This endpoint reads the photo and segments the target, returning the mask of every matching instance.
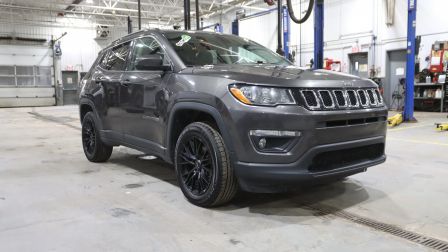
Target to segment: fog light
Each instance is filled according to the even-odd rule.
[[[260,149],[264,149],[266,146],[266,139],[265,138],[261,138],[258,143],[258,145]]]

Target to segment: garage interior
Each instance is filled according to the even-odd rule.
[[[302,17],[311,3],[307,0],[278,1],[270,0],[76,0],[0,0],[0,222],[0,251],[13,251],[241,251],[448,251],[448,187],[446,181],[448,177],[448,27],[445,20],[446,0],[314,0],[312,16],[305,23],[297,24],[291,20],[289,9],[293,7],[296,17]],[[364,172],[330,184],[307,186],[293,192],[281,194],[261,194],[240,192],[231,203],[215,208],[201,208],[188,203],[180,191],[173,166],[155,157],[122,146],[114,148],[110,161],[101,164],[91,163],[84,157],[78,103],[83,80],[100,51],[114,41],[130,33],[143,29],[184,30],[199,30],[236,35],[250,39],[282,55],[299,67],[328,70],[370,79],[377,83],[389,110],[386,150],[387,161]]]

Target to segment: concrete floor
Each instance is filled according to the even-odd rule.
[[[122,147],[114,149],[111,161],[103,164],[88,163],[82,151],[77,106],[0,109],[0,251],[124,251],[227,251],[232,250],[243,251],[426,251],[430,249],[401,238],[355,223],[332,214],[320,214],[308,206],[328,206],[377,221],[396,225],[404,229],[448,241],[448,132],[435,132],[434,122],[448,121],[445,114],[431,113],[416,113],[419,123],[402,125],[389,131],[387,147],[388,162],[341,182],[329,185],[309,188],[288,195],[271,195],[241,194],[231,205],[215,209],[204,209],[193,206],[186,201],[177,185],[172,167],[158,160],[143,160],[138,158],[140,153]]]

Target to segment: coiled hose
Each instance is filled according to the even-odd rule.
[[[314,0],[310,0],[309,3],[309,5],[306,13],[304,17],[300,19],[297,18],[294,13],[292,5],[291,0],[287,0],[287,5],[289,14],[292,21],[298,24],[301,24],[307,21],[309,18],[312,12],[314,4]],[[302,0],[298,0],[300,1]]]

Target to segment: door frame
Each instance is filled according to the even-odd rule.
[[[392,88],[390,81],[391,77],[392,77],[390,69],[391,60],[390,59],[390,54],[394,52],[404,52],[405,54],[407,53],[407,49],[405,48],[394,48],[396,49],[386,50],[386,56],[385,75],[384,86],[384,90],[383,99],[386,95],[387,93],[388,97],[384,99],[387,105],[387,106],[391,106],[392,100],[391,98],[389,101],[389,97],[391,97],[394,91],[394,90],[390,89]]]
[[[365,52],[361,51],[362,52],[350,53],[348,55],[348,61],[349,63],[348,68],[349,68],[348,70],[350,74],[353,74],[351,70],[352,68],[352,57],[354,57],[360,55],[365,55],[367,59],[367,63],[366,61],[367,67],[367,76],[364,78],[368,78],[369,76],[369,52]],[[358,71],[359,73],[359,70]]]

